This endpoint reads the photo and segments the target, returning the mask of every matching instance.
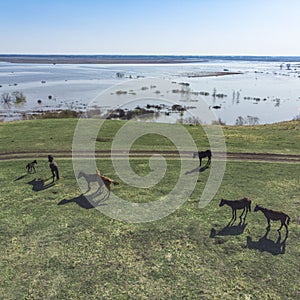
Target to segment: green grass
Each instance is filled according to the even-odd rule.
[[[57,160],[63,178],[50,188],[35,192],[29,182],[36,178],[48,178],[50,174],[46,160],[39,162],[37,175],[26,175],[21,171],[27,161],[1,161],[1,190],[0,228],[1,232],[0,293],[3,299],[183,299],[266,299],[296,299],[299,292],[299,239],[300,235],[299,208],[299,179],[295,175],[299,169],[298,164],[283,164],[244,162],[229,162],[221,186],[213,200],[203,209],[198,209],[198,202],[209,172],[201,173],[195,190],[186,203],[171,215],[155,222],[138,224],[128,224],[111,219],[94,209],[86,209],[74,202],[58,205],[63,200],[73,200],[81,194],[74,177],[71,160]],[[266,221],[261,212],[249,214],[245,231],[241,234],[210,237],[212,228],[218,233],[229,221],[231,214],[229,207],[218,208],[220,197],[234,199],[247,196],[256,203],[284,211],[290,215],[292,220],[284,254],[275,255],[276,246],[266,251],[247,248],[247,235],[256,243],[265,233]],[[177,178],[177,160],[168,160],[169,170],[164,184],[165,190],[155,187],[150,190],[133,189],[125,184],[113,187],[113,192],[121,197],[128,195],[131,201],[138,202],[160,196],[162,192],[168,192],[170,183]],[[117,180],[109,160],[98,160],[98,164],[108,171],[108,175]],[[272,223],[269,239],[276,241],[278,224]],[[147,163],[140,158],[131,161],[133,168],[139,169]],[[147,171],[145,167],[141,174]]]
[[[57,151],[71,151],[74,132],[78,121],[77,119],[43,119],[39,120],[23,121],[0,124],[0,153],[15,152],[34,152],[37,150],[46,152]],[[228,152],[262,152],[292,154],[300,154],[298,143],[300,136],[300,121],[291,121],[270,125],[248,126],[224,126],[223,128]],[[116,121],[106,120],[98,134],[96,145],[96,149],[101,150],[110,150],[113,139],[118,130],[125,124],[125,121]],[[174,149],[172,143],[158,135],[152,134],[150,139],[148,135],[137,139],[133,149],[160,149],[165,150]],[[190,133],[199,149],[204,149],[209,148],[208,140],[202,127],[200,126],[185,126]],[[164,124],[172,130],[175,125],[170,125]]]
[[[223,127],[228,151],[237,152],[265,152],[272,153],[295,154],[299,154],[300,126],[300,122],[298,119],[297,121],[281,122],[282,123],[253,126],[227,126]]]
[[[299,167],[297,163],[227,162],[223,181],[214,198],[206,207],[200,209],[198,205],[203,190],[208,179],[210,169],[200,173],[195,189],[185,203],[172,214],[155,222],[132,224],[111,219],[95,208],[86,209],[88,203],[84,202],[75,178],[71,159],[57,159],[62,179],[48,188],[37,191],[33,189],[33,180],[45,180],[45,184],[51,183],[47,157],[38,159],[37,174],[25,174],[26,159],[0,161],[0,299],[7,299],[273,299],[297,299],[299,295],[300,216]],[[76,120],[40,120],[0,124],[1,147],[0,154],[15,151],[70,151]],[[229,151],[248,152],[299,153],[296,143],[299,136],[299,121],[254,127],[223,127]],[[239,232],[237,226],[229,230],[224,229],[231,216],[229,207],[219,207],[220,198],[237,199],[248,196],[253,201],[252,208],[257,204],[277,210],[281,210],[290,215],[291,221],[284,253],[278,253],[283,248],[276,244],[278,223],[272,222],[268,238],[259,242],[266,232],[266,220],[261,212],[248,214],[246,227]],[[180,163],[177,159],[167,159],[168,169],[162,181],[152,188],[135,188],[121,181],[108,158],[97,159],[97,165],[105,174],[121,183],[112,187],[114,194],[128,201],[142,203],[155,200],[170,192],[178,178]],[[154,134],[138,139],[134,145],[134,149],[173,149],[173,144]],[[110,121],[104,124],[103,131],[99,133],[97,145],[100,149],[109,149],[115,132],[125,123]],[[142,177],[150,171],[147,157],[130,159],[132,169]],[[208,146],[202,129],[196,126],[187,126],[200,149]],[[110,198],[104,203],[110,206]],[[286,235],[283,227],[282,238]]]

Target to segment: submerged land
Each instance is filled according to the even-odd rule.
[[[110,93],[97,107],[103,113],[120,105],[130,110],[134,107],[127,107],[126,103],[136,97],[156,99],[157,103],[153,101],[147,101],[148,105],[160,104],[172,97],[172,101],[187,108],[183,115],[171,113],[175,120],[181,120],[188,122],[189,115],[193,114],[201,123],[212,123],[206,117],[201,106],[204,100],[224,124],[262,124],[298,118],[296,114],[299,98],[299,85],[300,71],[297,57],[268,57],[226,56],[222,57],[212,56],[128,55],[46,55],[0,54],[0,120],[7,121],[24,118],[31,118],[33,114],[54,113],[65,113],[66,109],[76,112],[86,112],[89,103],[109,87],[116,86],[117,90]],[[160,116],[155,115],[155,122],[170,122],[170,112],[159,110]],[[150,81],[139,86],[133,84],[136,78]],[[161,79],[162,85],[156,83],[153,79]],[[164,88],[167,80],[172,86]],[[140,107],[144,108],[145,103],[140,103]]]

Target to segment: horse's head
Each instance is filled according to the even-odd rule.
[[[84,176],[84,174],[81,170],[78,174],[77,178],[79,179],[80,178]]]
[[[37,164],[37,160],[34,160],[33,163],[36,164]]]
[[[254,209],[254,212],[256,212],[260,209],[259,205],[256,205]]]
[[[224,205],[225,203],[224,199],[222,198],[219,205],[220,207]]]

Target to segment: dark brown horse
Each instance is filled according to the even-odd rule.
[[[277,232],[279,232],[284,225],[287,231],[288,230],[288,226],[290,221],[290,217],[286,214],[280,211],[276,211],[268,209],[258,205],[256,205],[253,212],[262,211],[265,216],[267,219],[268,224],[267,229],[270,229],[270,220],[277,221],[281,221],[281,225]]]
[[[36,163],[37,165],[37,161],[35,160],[31,162],[26,165],[27,172],[30,174],[32,173],[33,170],[35,174],[36,173],[35,166]]]
[[[202,160],[202,159],[207,157],[208,158],[207,165],[206,163],[207,167],[211,162],[211,160],[212,154],[210,150],[205,150],[207,151],[202,151],[194,152],[193,154],[193,158],[194,158],[198,157],[199,159],[200,165],[198,166],[201,166]]]
[[[243,198],[238,200],[227,200],[222,198],[220,203],[219,205],[220,207],[225,205],[225,204],[231,207],[232,211],[232,217],[229,223],[230,224],[235,222],[236,218],[236,210],[241,209],[243,209],[243,211],[239,218],[240,218],[240,222],[242,222],[242,217],[245,211],[244,221],[244,223],[248,212],[248,211],[251,212],[251,200],[247,198]]]

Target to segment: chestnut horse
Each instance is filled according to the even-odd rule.
[[[110,186],[112,182],[114,185],[118,185],[119,183],[106,176],[105,176],[98,170],[97,169],[97,173],[92,174],[88,174],[82,171],[81,170],[78,174],[78,179],[82,177],[84,177],[87,182],[88,186],[88,191],[91,189],[90,184],[92,182],[97,182],[99,186],[99,190],[101,190],[104,184],[110,193]]]

